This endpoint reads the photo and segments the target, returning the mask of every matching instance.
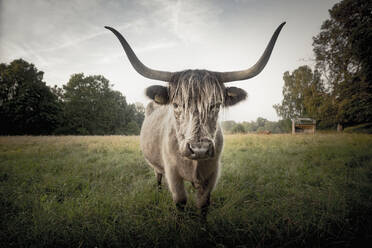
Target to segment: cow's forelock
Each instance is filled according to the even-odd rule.
[[[176,75],[170,84],[169,90],[171,103],[179,105],[184,109],[193,113],[198,112],[200,121],[204,123],[208,121],[208,115],[213,104],[222,104],[224,101],[224,86],[215,74],[211,72],[202,70],[189,70],[187,71],[183,71]]]
[[[180,149],[187,150],[186,145],[190,142],[196,142],[208,139],[213,143],[214,137],[216,133],[218,114],[220,106],[224,101],[224,86],[213,73],[206,71],[193,70],[179,73],[169,85],[169,89],[170,103],[174,105],[174,113],[177,125],[177,135],[180,145]]]

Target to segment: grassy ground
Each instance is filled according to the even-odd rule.
[[[107,136],[103,137],[0,137],[0,247],[199,247],[346,247],[354,245],[362,246],[362,241],[371,240],[372,230],[372,136],[359,134],[322,134],[318,135],[259,135],[227,136],[222,160],[223,168],[218,185],[212,196],[212,205],[206,224],[196,217],[192,187],[187,182],[187,190],[191,199],[188,203],[186,214],[178,213],[172,203],[171,197],[166,187],[158,193],[155,178],[140,153],[138,137]]]

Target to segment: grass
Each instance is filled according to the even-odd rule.
[[[322,134],[318,135],[230,135],[225,137],[225,146],[222,158],[222,170],[220,180],[212,196],[212,203],[207,222],[202,222],[195,214],[193,190],[187,182],[189,200],[186,213],[177,213],[166,186],[159,192],[156,188],[156,180],[152,170],[147,165],[140,152],[138,137],[111,136],[63,137],[0,137],[0,247],[205,247],[348,247],[361,244],[372,239],[372,136],[364,134]]]

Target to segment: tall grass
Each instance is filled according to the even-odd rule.
[[[63,137],[0,137],[0,246],[5,247],[196,247],[296,247],[300,246],[323,247],[349,247],[371,239],[372,215],[372,136],[352,134],[324,134],[320,135],[233,135],[225,137],[221,177],[212,197],[212,204],[206,223],[199,219],[194,206],[193,188],[186,183],[189,199],[185,213],[179,213],[173,205],[170,194],[166,188],[161,191],[157,191],[155,176],[141,155],[138,137],[111,136]]]

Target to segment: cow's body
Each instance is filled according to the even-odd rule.
[[[221,129],[219,125],[214,139],[215,149],[215,155],[212,159],[202,160],[192,160],[185,158],[180,154],[178,141],[176,137],[176,126],[173,111],[169,105],[159,105],[154,102],[150,102],[146,109],[146,114],[141,131],[141,146],[144,156],[148,162],[154,169],[155,173],[165,175],[169,188],[176,203],[182,204],[186,202],[186,195],[184,187],[184,180],[192,182],[198,190],[197,205],[200,208],[207,206],[209,200],[209,196],[216,183],[219,174],[220,160],[220,156],[223,146],[223,138]]]

